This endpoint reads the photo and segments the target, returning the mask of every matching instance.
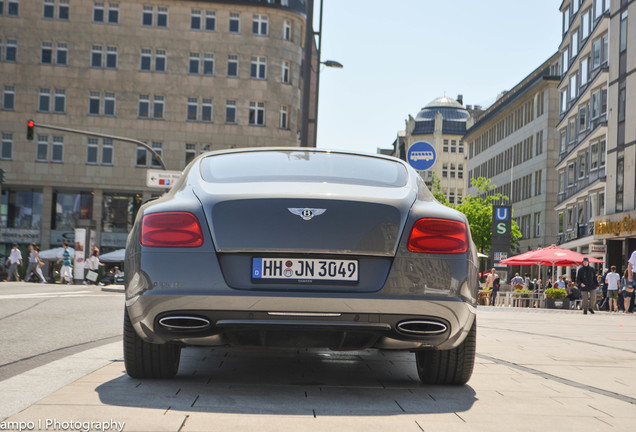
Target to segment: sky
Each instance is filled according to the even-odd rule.
[[[390,148],[399,131],[405,129],[405,121],[409,115],[416,116],[420,109],[438,97],[463,95],[464,104],[488,106],[494,102],[498,94],[513,87],[556,52],[561,41],[561,14],[559,10],[562,0],[384,0],[323,0],[323,15],[321,60],[336,60],[344,65],[343,69],[321,67],[317,147],[376,153],[378,148]],[[315,0],[315,31],[318,31],[319,0]]]

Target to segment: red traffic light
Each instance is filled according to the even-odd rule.
[[[34,134],[34,121],[32,120],[28,120],[27,123],[27,140],[33,140]]]

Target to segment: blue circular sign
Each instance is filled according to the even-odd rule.
[[[429,142],[419,141],[410,146],[407,155],[407,160],[412,167],[421,171],[430,169],[434,165],[436,158],[436,153],[434,148]]]

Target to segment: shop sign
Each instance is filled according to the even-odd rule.
[[[636,235],[636,212],[630,212],[627,214],[623,213],[602,219],[595,220],[594,237],[598,239],[603,238],[608,238],[621,236],[626,237]]]
[[[72,246],[75,241],[75,231],[53,230],[51,233],[51,246],[61,246],[65,240]]]
[[[9,243],[28,244],[33,242],[40,243],[40,230],[25,229],[13,228],[2,228],[0,231],[0,243]]]
[[[595,253],[604,254],[606,251],[605,245],[603,244],[592,244],[590,247],[590,253]]]

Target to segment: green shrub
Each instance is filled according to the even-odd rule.
[[[545,294],[547,298],[560,299],[564,298],[567,296],[567,292],[565,289],[561,288],[549,288],[545,290]]]

